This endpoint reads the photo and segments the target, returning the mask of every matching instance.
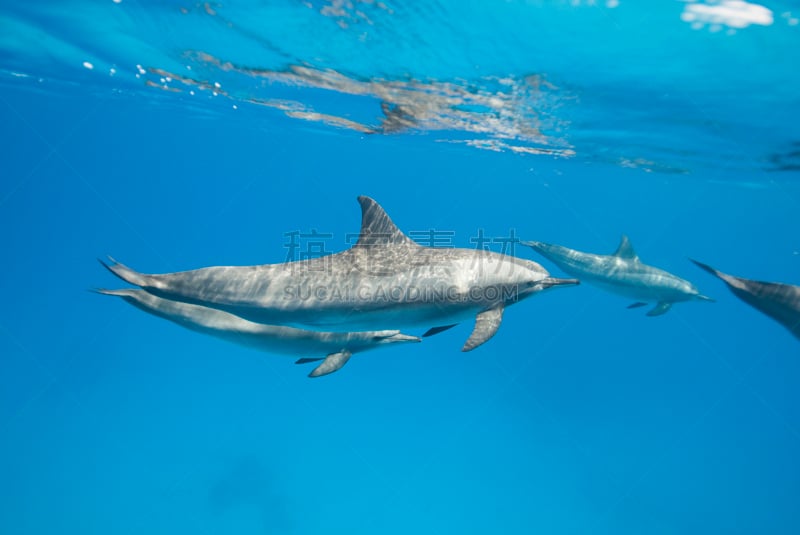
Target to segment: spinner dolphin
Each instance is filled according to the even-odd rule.
[[[298,359],[298,364],[323,360],[308,376],[317,377],[334,372],[344,366],[353,354],[395,343],[419,342],[420,338],[403,334],[396,330],[352,332],[322,332],[299,329],[291,327],[259,324],[248,321],[223,311],[192,304],[168,300],[139,289],[129,289],[115,290],[99,289],[99,293],[116,296],[149,313],[168,320],[194,331],[204,333],[242,345],[269,352],[293,355],[327,355],[323,358],[307,357]]]
[[[426,247],[417,244],[398,229],[380,205],[369,197],[361,196],[362,223],[358,241],[351,249],[335,254],[301,261],[253,266],[225,266],[154,275],[142,274],[114,261],[107,267],[120,278],[159,297],[221,310],[256,323],[341,331],[394,329],[418,326],[433,327],[430,333],[472,317],[476,318],[475,328],[461,350],[472,350],[491,338],[499,328],[505,308],[540,291],[556,286],[576,284],[577,280],[551,278],[543,267],[532,261],[482,250]]]
[[[602,255],[583,252],[557,245],[533,241],[521,243],[532,248],[550,260],[566,273],[611,292],[636,300],[629,308],[643,306],[648,302],[656,302],[655,307],[647,313],[648,317],[666,313],[671,307],[673,303],[692,300],[712,300],[700,293],[692,283],[663,270],[642,263],[632,246],[627,236],[623,236],[615,253],[611,255]]]

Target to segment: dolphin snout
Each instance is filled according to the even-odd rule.
[[[541,250],[546,244],[541,242],[535,241],[521,241],[520,244],[526,246],[530,247],[536,250]]]
[[[385,337],[383,341],[388,343],[397,342],[421,342],[421,338],[416,336],[408,335],[401,333],[398,333]]]
[[[580,280],[572,278],[566,279],[549,277],[537,282],[541,285],[542,289],[546,289],[554,286],[567,285],[580,285]]]

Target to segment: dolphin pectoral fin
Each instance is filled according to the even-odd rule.
[[[653,309],[649,311],[646,315],[651,317],[665,314],[671,307],[673,303],[667,302],[659,302]]]
[[[353,354],[345,349],[340,352],[329,354],[320,365],[315,368],[308,376],[313,378],[326,375],[337,371],[345,365]]]
[[[504,307],[500,306],[482,312],[477,315],[475,326],[470,336],[462,348],[462,352],[470,351],[481,345],[495,335],[501,323],[504,309]]]
[[[452,325],[440,326],[431,328],[422,335],[423,338],[435,335],[450,329],[456,326],[458,324],[450,324]]]
[[[647,305],[647,303],[641,302],[635,302],[627,307],[628,309],[632,309],[642,307]]]
[[[305,364],[322,360],[324,360],[324,358],[301,358],[296,361],[295,360],[295,364]]]

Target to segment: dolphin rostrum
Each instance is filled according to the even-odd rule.
[[[673,303],[695,299],[713,301],[700,293],[693,284],[670,273],[642,263],[633,248],[627,236],[622,236],[621,243],[613,255],[601,255],[582,252],[561,246],[532,241],[522,243],[531,247],[554,263],[565,272],[582,280],[600,287],[610,292],[637,300],[629,308],[643,306],[648,302],[655,302],[656,306],[646,314],[650,316],[656,316],[666,313]]]
[[[800,287],[781,283],[763,282],[728,275],[696,260],[691,260],[699,267],[724,281],[732,293],[748,304],[777,321],[789,330],[796,338],[800,339]]]
[[[399,342],[419,342],[420,338],[403,334],[396,330],[349,332],[322,332],[299,329],[291,327],[259,324],[248,321],[223,311],[192,304],[168,300],[139,289],[125,289],[115,290],[99,289],[99,293],[117,296],[148,313],[164,318],[189,329],[260,350],[269,352],[296,355],[328,355],[323,358],[300,358],[298,364],[323,360],[308,376],[317,377],[335,372],[347,363],[352,354]]]
[[[491,338],[499,327],[505,307],[547,288],[565,284],[578,284],[576,280],[551,278],[546,270],[536,262],[482,250],[426,247],[414,242],[397,228],[380,205],[369,197],[361,196],[362,224],[357,243],[347,251],[308,260],[246,267],[211,267],[189,271],[154,275],[142,274],[115,262],[106,267],[122,279],[160,297],[219,309],[257,323],[348,331],[403,328],[413,326],[441,327],[476,316],[475,328],[461,350],[472,350]]]

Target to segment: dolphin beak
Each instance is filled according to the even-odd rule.
[[[416,336],[408,335],[402,333],[398,333],[392,335],[385,338],[384,341],[389,342],[421,342],[421,338]]]
[[[547,289],[554,286],[567,285],[579,285],[580,281],[577,279],[564,279],[548,277],[538,282],[538,283],[542,289]]]

